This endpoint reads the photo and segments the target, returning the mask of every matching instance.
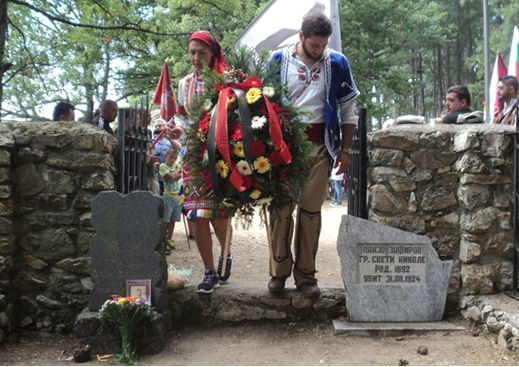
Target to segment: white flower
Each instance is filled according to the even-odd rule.
[[[250,175],[252,174],[252,170],[249,164],[244,160],[240,160],[236,165],[237,168],[239,173],[244,176]]]
[[[274,199],[271,197],[267,197],[265,198],[259,199],[257,202],[258,204],[263,205],[270,204],[270,202]]]
[[[267,120],[265,116],[254,116],[252,119],[252,124],[251,124],[253,129],[261,129],[267,121]]]
[[[212,103],[210,99],[205,99],[203,106],[204,111],[205,110],[209,110],[212,106]]]
[[[262,91],[263,95],[264,95],[269,98],[273,97],[275,94],[275,89],[272,87],[265,86],[267,87],[263,87]]]

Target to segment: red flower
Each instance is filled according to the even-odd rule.
[[[257,182],[254,182],[253,187],[254,189],[259,191],[263,191],[263,189],[261,185]]]
[[[262,83],[261,79],[255,76],[252,76],[250,77],[244,81],[244,85],[245,84],[250,88],[261,88],[262,84]]]
[[[199,127],[203,134],[205,134],[208,132],[210,121],[211,116],[206,112],[208,111],[204,111],[203,115],[199,122]]]
[[[214,87],[215,91],[219,92],[225,88],[225,86],[221,83],[219,82],[215,84]]]
[[[254,157],[258,157],[264,154],[266,148],[264,143],[258,140],[256,140],[252,143],[251,148],[251,152]]]
[[[281,156],[279,152],[277,151],[272,151],[274,152],[270,153],[269,158],[268,156],[271,166],[276,167],[278,167],[282,162]]]
[[[241,121],[239,120],[237,120],[234,125],[234,128],[233,133],[231,137],[234,141],[238,141],[243,139],[241,125]]]

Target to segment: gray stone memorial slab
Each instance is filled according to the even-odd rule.
[[[384,322],[386,323],[366,322],[346,322],[338,320],[333,320],[334,330],[334,335],[361,336],[394,336],[403,335],[409,333],[420,333],[444,331],[463,331],[465,328],[446,321],[434,322],[408,322],[404,323],[400,322],[396,323]]]
[[[337,248],[341,259],[342,275],[346,292],[346,306],[350,321],[363,322],[419,322],[438,321],[442,319],[445,305],[452,261],[441,261],[431,243],[429,238],[377,223],[351,216],[345,215],[342,219],[338,237]]]
[[[92,201],[92,211],[91,222],[96,233],[93,237],[91,243],[91,254],[92,260],[91,275],[94,286],[90,298],[90,309],[96,312],[111,294],[126,295],[126,280],[151,279],[151,292],[152,304],[159,312],[167,305],[167,264],[165,259],[164,228],[160,213],[162,209],[162,202],[160,198],[147,191],[135,191],[124,196],[115,191],[106,191],[98,194]]]

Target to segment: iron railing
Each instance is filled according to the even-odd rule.
[[[118,154],[118,160],[117,181],[116,186],[118,192],[125,194],[135,190],[147,190],[147,174],[146,153],[151,140],[151,133],[147,128],[150,120],[148,111],[144,108],[139,108],[135,109],[119,109],[118,114],[118,126],[116,134],[117,138]]]
[[[367,201],[367,168],[368,164],[367,147],[367,109],[363,107],[359,112],[359,121],[355,132],[352,149],[352,154],[350,166],[348,170],[348,179],[347,183],[348,199],[348,214],[366,219],[368,218]]]

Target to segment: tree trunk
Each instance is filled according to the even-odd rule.
[[[102,85],[102,90],[100,98],[101,102],[102,101],[106,100],[108,92],[109,80],[110,66],[111,56],[109,50],[109,43],[104,44],[105,58],[105,62],[104,73],[101,85]]]
[[[456,9],[457,16],[456,17],[456,25],[457,29],[456,36],[456,71],[457,75],[456,76],[457,84],[460,85],[462,84],[462,70],[463,50],[463,46],[461,38],[462,27],[461,22],[461,11],[459,2],[457,2]]]
[[[421,97],[422,111],[421,115],[425,117],[426,117],[426,111],[425,90],[425,83],[423,77],[423,59],[421,51],[419,54],[419,59],[418,72],[420,79]]]
[[[438,78],[437,82],[438,86],[438,91],[439,97],[437,101],[438,111],[437,115],[439,115],[443,109],[443,103],[442,103],[444,95],[443,74],[441,45],[438,45],[436,49],[437,55],[437,62]]]
[[[414,111],[418,111],[418,106],[416,88],[415,82],[416,78],[416,69],[417,71],[414,53],[412,50],[411,55],[411,60],[412,72],[411,72],[413,83],[412,87],[412,91],[413,105]]]
[[[7,27],[8,23],[7,14],[7,1],[2,0],[0,3],[0,123],[1,121],[1,110],[3,95],[3,76],[8,69],[12,65],[8,63],[4,63],[4,54],[5,46],[7,38]]]

